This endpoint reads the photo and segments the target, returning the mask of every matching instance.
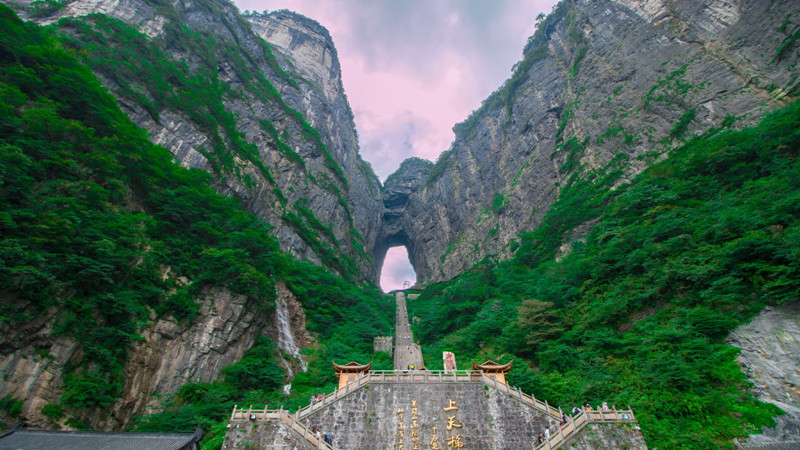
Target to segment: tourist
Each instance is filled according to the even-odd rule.
[[[312,394],[310,402],[312,406],[315,402],[316,404],[316,395]]]
[[[550,429],[549,425],[546,429],[545,427],[544,436],[547,441],[548,440],[550,439]]]
[[[562,427],[567,424],[568,421],[567,416],[565,412],[562,412],[561,423]]]
[[[605,412],[606,412],[610,411],[609,407],[607,403],[608,402],[603,402],[602,405],[602,411]]]
[[[580,413],[581,411],[581,409],[577,406],[573,408],[572,412],[573,416],[574,416]]]
[[[543,433],[540,432],[538,436],[537,441],[538,444],[542,444],[544,441],[544,437]]]
[[[318,431],[317,425],[314,423],[312,423],[311,426],[311,431],[316,434]]]

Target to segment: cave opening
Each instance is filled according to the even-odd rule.
[[[406,246],[395,246],[387,249],[382,266],[380,280],[380,285],[383,291],[387,293],[391,291],[411,287],[416,283],[416,274],[410,262]]]

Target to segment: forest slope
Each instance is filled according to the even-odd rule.
[[[63,44],[58,30],[21,22],[10,9],[0,4],[0,214],[0,367],[0,417],[12,422],[23,416],[32,426],[118,429],[132,425],[135,416],[168,407],[161,415],[147,420],[149,428],[187,431],[223,421],[234,404],[248,396],[259,401],[298,401],[308,391],[335,386],[329,363],[334,358],[372,358],[372,337],[390,333],[393,314],[392,304],[374,287],[362,288],[318,266],[299,261],[281,251],[269,225],[243,208],[239,200],[213,192],[209,173],[176,165],[169,151],[150,142],[145,131],[132,123],[90,70],[77,60],[77,51]],[[282,282],[303,307],[308,327],[318,342],[304,357],[310,361],[309,373],[294,378],[296,397],[287,398],[280,387],[289,379],[280,361],[288,358],[267,337],[277,335],[273,323],[278,282]],[[152,361],[180,362],[196,374],[165,390],[152,383]],[[198,336],[172,355],[161,346]],[[215,308],[229,317],[206,314]],[[184,372],[167,375],[180,378]]]
[[[759,126],[737,131],[714,128],[672,152],[669,158],[646,169],[630,183],[609,192],[623,172],[610,166],[584,177],[573,175],[536,230],[522,234],[513,259],[498,264],[487,260],[452,280],[429,287],[408,309],[421,319],[414,332],[423,342],[428,367],[437,368],[442,350],[455,351],[461,368],[471,359],[516,360],[509,382],[567,410],[584,403],[612,402],[635,409],[650,448],[729,448],[732,438],[758,432],[779,411],[775,406],[759,402],[747,393],[749,385],[735,359],[739,351],[723,342],[730,331],[768,306],[800,299],[800,103],[770,114]],[[589,220],[597,220],[586,238],[569,238],[572,230]]]

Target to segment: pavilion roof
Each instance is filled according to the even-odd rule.
[[[480,370],[486,372],[495,373],[500,372],[505,373],[509,371],[512,365],[513,360],[505,364],[499,364],[491,360],[488,360],[482,364],[477,364],[473,359],[472,364],[473,370]]]
[[[368,371],[370,370],[372,362],[365,365],[360,364],[353,361],[349,362],[349,363],[342,365],[333,362],[333,366],[336,373],[342,373],[340,372],[351,373],[356,373]]]

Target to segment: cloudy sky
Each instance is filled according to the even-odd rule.
[[[482,100],[501,85],[508,76],[514,63],[521,59],[521,51],[528,37],[533,34],[535,19],[539,13],[549,13],[556,1],[550,0],[234,0],[240,10],[263,11],[286,9],[298,12],[319,22],[329,30],[336,46],[341,64],[344,87],[354,113],[362,157],[370,162],[381,181],[398,168],[401,161],[413,155],[434,161],[441,152],[448,149],[453,139],[452,127],[480,106]],[[387,254],[381,285],[386,290],[400,288],[405,280],[415,280],[404,249],[395,248]]]

